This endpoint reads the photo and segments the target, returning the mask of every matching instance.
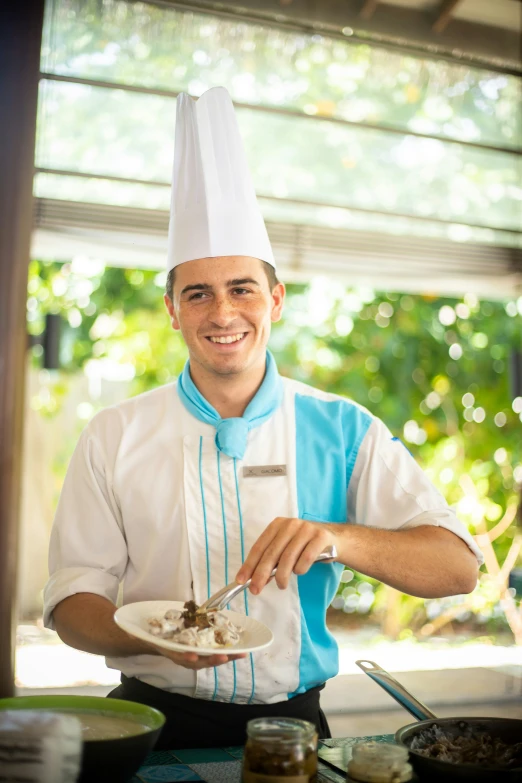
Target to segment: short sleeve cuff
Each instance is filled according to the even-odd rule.
[[[71,567],[58,570],[51,576],[44,590],[44,609],[43,618],[44,626],[50,629],[55,630],[52,614],[56,606],[64,599],[78,593],[91,593],[102,596],[115,603],[117,598],[119,582],[117,577],[101,570],[89,567]]]
[[[431,511],[426,511],[410,520],[401,527],[401,529],[408,529],[425,525],[431,525],[446,528],[462,539],[466,543],[477,559],[479,566],[483,564],[484,558],[482,553],[472,536],[465,527],[455,516],[449,507],[448,509],[439,509]]]

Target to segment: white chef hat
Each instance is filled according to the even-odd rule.
[[[177,99],[174,161],[168,245],[168,270],[184,262],[199,258],[233,255],[251,256],[275,265],[273,254],[264,222],[258,205],[230,95],[224,87],[216,87],[207,91],[196,101],[183,92]]]

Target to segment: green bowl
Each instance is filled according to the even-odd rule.
[[[0,699],[0,710],[42,710],[76,712],[86,711],[132,715],[139,719],[140,724],[147,727],[145,731],[128,737],[102,740],[86,740],[83,744],[81,771],[78,783],[123,783],[133,776],[155,744],[165,722],[165,716],[158,710],[136,702],[99,697],[48,695],[37,696],[17,697]]]

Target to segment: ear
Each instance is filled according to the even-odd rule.
[[[278,283],[274,288],[271,294],[272,300],[271,321],[276,322],[281,319],[286,291],[285,287],[283,283]]]
[[[180,330],[180,326],[179,322],[173,302],[165,293],[164,296],[164,302],[168,312],[170,319],[172,328],[175,330]]]

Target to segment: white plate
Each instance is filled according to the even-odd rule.
[[[240,639],[236,645],[220,648],[207,648],[191,646],[160,638],[149,633],[147,619],[154,617],[162,618],[169,609],[182,611],[184,607],[184,602],[165,601],[148,601],[132,603],[123,606],[115,612],[114,618],[117,624],[130,635],[168,650],[180,652],[194,652],[202,656],[221,654],[234,654],[255,652],[268,647],[273,641],[273,634],[267,626],[252,618],[237,612],[222,610],[225,615],[233,622],[241,627],[242,631]]]

